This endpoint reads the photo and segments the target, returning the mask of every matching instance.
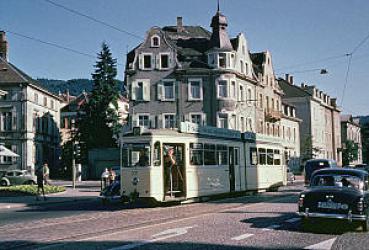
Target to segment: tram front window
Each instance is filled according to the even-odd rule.
[[[124,144],[123,149],[123,156],[122,154],[123,160],[123,166],[126,167],[142,167],[149,166],[151,165],[150,152],[150,145],[148,144]]]

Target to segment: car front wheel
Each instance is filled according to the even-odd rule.
[[[3,180],[0,181],[0,186],[7,186],[8,185],[7,181]]]

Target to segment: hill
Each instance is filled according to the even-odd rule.
[[[70,94],[76,96],[83,92],[83,91],[90,92],[92,91],[93,87],[93,81],[89,79],[73,79],[65,81],[66,80],[50,79],[40,78],[36,80],[40,83],[40,85],[49,91],[55,94],[66,92],[68,89]],[[120,81],[119,81],[122,87],[124,82]]]

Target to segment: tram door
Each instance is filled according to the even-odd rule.
[[[230,192],[234,192],[235,190],[235,151],[234,147],[229,147],[229,172],[230,188]]]
[[[163,167],[164,185],[165,199],[185,197],[186,195],[185,190],[186,192],[185,167],[185,150],[184,144],[163,144],[163,155],[164,163]],[[173,150],[173,153],[169,152]]]

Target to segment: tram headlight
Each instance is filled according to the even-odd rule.
[[[139,181],[140,181],[138,177],[133,177],[132,179],[132,183],[135,187],[137,185]]]

